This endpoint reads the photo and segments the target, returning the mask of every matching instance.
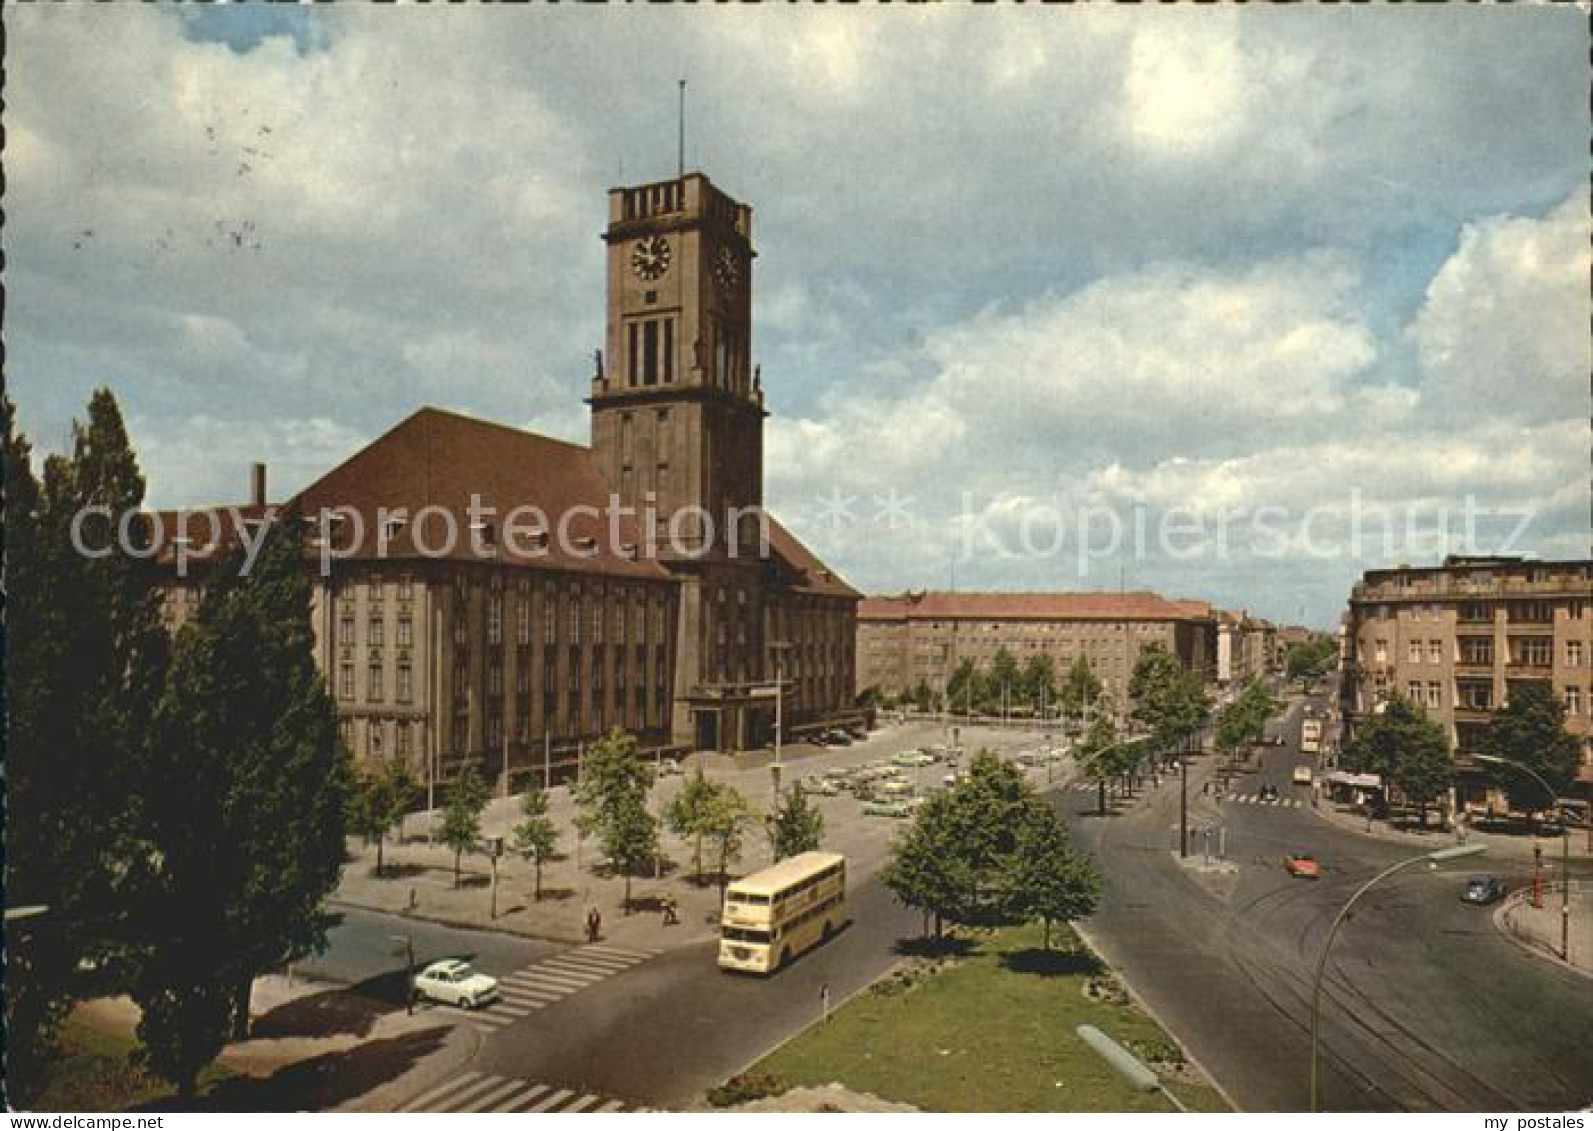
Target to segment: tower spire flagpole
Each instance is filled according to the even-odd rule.
[[[678,177],[683,178],[684,170],[685,90],[687,81],[683,78],[678,80],[678,107],[678,148],[677,152],[678,164]]]

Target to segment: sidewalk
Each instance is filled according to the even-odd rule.
[[[1320,818],[1346,831],[1389,842],[1405,844],[1431,851],[1461,842],[1453,830],[1443,829],[1435,823],[1426,833],[1394,828],[1387,819],[1376,819],[1370,822],[1353,806],[1333,802],[1324,798],[1311,810]],[[1545,865],[1558,861],[1562,850],[1560,836],[1537,837],[1486,832],[1469,827],[1465,832],[1464,843],[1488,845],[1487,857],[1512,861],[1531,862],[1535,844],[1541,848]],[[1570,839],[1570,856],[1573,861],[1593,859],[1588,851],[1585,831],[1573,829]]]
[[[1562,898],[1558,882],[1545,885],[1541,909],[1532,906],[1530,890],[1522,890],[1511,894],[1495,913],[1494,922],[1500,929],[1531,949],[1559,962],[1562,938]],[[1569,907],[1569,966],[1593,978],[1593,892],[1587,883],[1572,880]]]
[[[514,826],[522,820],[519,795],[493,797],[482,818],[482,837],[504,836],[506,854],[497,862],[497,916],[492,916],[492,864],[484,855],[467,853],[461,860],[459,885],[455,884],[453,852],[425,839],[433,815],[423,811],[406,818],[402,843],[391,838],[384,849],[384,875],[375,877],[376,848],[350,839],[351,856],[331,903],[403,915],[464,928],[494,930],[573,945],[584,943],[587,911],[594,908],[600,913],[602,940],[619,946],[671,949],[715,939],[721,902],[711,845],[704,845],[704,882],[693,880],[695,846],[661,829],[664,875],[632,877],[631,913],[624,906],[625,879],[593,868],[603,860],[600,844],[576,834],[574,802],[569,787],[560,785],[550,791],[548,813],[558,831],[558,857],[542,865],[542,899],[535,899],[535,867],[511,850]],[[699,764],[713,780],[751,778],[734,782],[760,810],[768,809],[770,749],[735,755],[699,752],[683,760],[683,773],[659,778],[648,805],[656,816]],[[741,861],[730,863],[731,876],[762,865],[767,856],[764,830],[756,824],[745,831]],[[781,751],[789,782],[801,775],[800,764],[821,751],[807,744],[792,744]],[[665,926],[661,903],[665,896],[675,899],[679,923]]]

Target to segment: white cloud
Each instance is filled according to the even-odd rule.
[[[1498,216],[1465,225],[1456,251],[1430,281],[1423,306],[1410,329],[1424,371],[1423,410],[1447,420],[1499,417],[1536,422],[1587,412],[1588,377],[1593,368],[1593,341],[1589,335],[1590,230],[1586,190],[1577,192],[1543,218]]]

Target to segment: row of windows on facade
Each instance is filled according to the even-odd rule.
[[[1553,623],[1556,609],[1563,609],[1567,620],[1581,620],[1586,614],[1587,603],[1580,600],[1533,600],[1463,602],[1459,605],[1439,604],[1402,606],[1397,609],[1388,605],[1372,606],[1371,619],[1387,620],[1396,618],[1442,620],[1449,611],[1455,611],[1456,619],[1462,622],[1493,622],[1499,609],[1505,611],[1507,621],[1515,623]]]
[[[1031,632],[1055,633],[1077,631],[1080,622],[1067,620],[1022,622],[1015,626],[1012,622],[996,621],[984,623],[956,620],[944,622],[929,622],[928,630],[977,631],[992,632],[1021,630],[1026,629]],[[1122,622],[1114,623],[1082,622],[1095,624],[1095,631],[1110,632],[1120,634],[1130,629],[1139,634],[1165,632],[1165,625],[1159,622]]]
[[[1519,666],[1550,667],[1553,663],[1553,640],[1541,636],[1510,639],[1510,663]],[[1452,655],[1455,662],[1470,665],[1493,665],[1495,656],[1493,637],[1457,637]],[[1445,641],[1441,639],[1412,639],[1407,642],[1407,662],[1413,664],[1425,663],[1438,664],[1445,661]],[[1584,655],[1584,642],[1573,640],[1564,642],[1564,662],[1567,667],[1582,667]],[[1389,645],[1387,639],[1376,639],[1373,651],[1374,663],[1388,663]]]
[[[1477,682],[1457,681],[1453,694],[1456,706],[1461,709],[1474,710],[1491,710],[1495,707],[1492,682]],[[1444,688],[1440,681],[1407,681],[1406,695],[1411,701],[1431,709],[1441,709],[1444,705]],[[1577,718],[1583,711],[1583,690],[1576,685],[1566,685],[1561,688],[1562,700],[1567,716]],[[1374,684],[1374,701],[1381,702],[1388,698],[1388,680],[1384,677],[1378,677]]]

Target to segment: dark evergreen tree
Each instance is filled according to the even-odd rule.
[[[139,1031],[148,1064],[186,1094],[227,1037],[247,1035],[251,986],[256,976],[323,949],[329,918],[322,904],[338,883],[345,852],[345,816],[352,772],[338,733],[336,710],[314,661],[309,585],[299,516],[289,514],[272,524],[252,570],[245,576],[241,554],[217,566],[196,616],[181,632],[155,722],[152,760],[161,788],[149,792],[150,834],[158,869],[144,924],[148,955],[133,992],[144,1012]]]

